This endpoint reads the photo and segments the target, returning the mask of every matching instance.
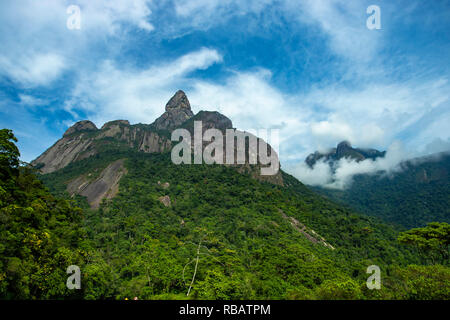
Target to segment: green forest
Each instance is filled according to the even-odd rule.
[[[74,162],[56,172],[42,175],[27,164],[19,161],[20,154],[12,130],[2,129],[0,135],[0,299],[144,299],[450,299],[450,269],[449,262],[450,224],[436,220],[424,227],[407,230],[360,213],[329,200],[309,189],[293,177],[283,172],[284,187],[258,181],[249,174],[239,173],[236,168],[220,165],[173,165],[168,154],[150,154],[124,149],[107,149],[88,158]],[[91,174],[91,178],[110,163],[123,158],[128,172],[121,178],[119,193],[112,199],[104,200],[98,209],[92,209],[83,197],[69,195],[66,190],[67,183],[78,176]],[[68,290],[66,268],[75,264],[81,269],[81,289]],[[370,290],[366,283],[369,275],[366,271],[370,265],[380,266],[381,274],[381,289]],[[170,204],[166,205],[160,200],[169,196]]]

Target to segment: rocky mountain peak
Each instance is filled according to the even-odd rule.
[[[94,123],[88,120],[83,120],[77,122],[73,125],[67,129],[63,136],[67,136],[72,134],[76,132],[83,131],[89,131],[98,130],[98,129]]]
[[[351,159],[357,161],[361,161],[367,159],[375,159],[379,157],[384,157],[386,152],[384,151],[382,152],[375,149],[371,149],[353,148],[349,141],[343,141],[338,144],[336,148],[331,148],[328,152],[322,153],[317,151],[311,154],[306,158],[305,162],[312,168],[318,160],[323,160],[331,165],[331,166],[339,160],[343,158]]]
[[[338,151],[339,149],[352,148],[352,146],[350,142],[348,141],[344,141],[340,142],[337,146]]]
[[[166,105],[165,109],[166,111],[170,111],[176,109],[186,109],[191,110],[191,107],[188,99],[186,95],[182,90],[178,90],[175,94],[168,102]]]
[[[352,147],[349,141],[342,141],[337,145],[336,152],[336,157],[339,159],[346,156],[350,152],[354,149]]]
[[[213,128],[218,129],[225,133],[226,129],[233,129],[232,121],[227,117],[216,111],[200,111],[188,121],[182,124],[182,127],[188,129],[193,135],[194,131],[194,121],[202,121],[202,131],[204,132],[208,129]]]
[[[178,90],[172,98],[167,102],[165,109],[166,110],[152,125],[155,129],[160,130],[172,130],[176,128],[189,119],[194,115],[191,109],[189,101],[186,95],[182,90]]]

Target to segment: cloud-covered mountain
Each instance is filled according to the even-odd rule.
[[[328,163],[332,167],[336,166],[335,165],[340,159],[345,158],[358,162],[363,160],[370,159],[374,160],[380,157],[384,157],[386,153],[385,151],[382,152],[375,149],[369,149],[353,148],[348,140],[343,142],[339,143],[336,148],[332,148],[329,152],[321,152],[317,151],[311,154],[307,157],[305,161],[308,166],[312,168],[318,161],[322,161]]]
[[[392,222],[407,228],[420,227],[434,221],[450,222],[450,151],[413,159],[401,162],[397,171],[389,174],[382,170],[371,174],[358,174],[353,177],[353,182],[346,188],[341,190],[319,187],[313,187],[316,191],[334,200],[347,205],[363,213],[381,218],[388,222]]]

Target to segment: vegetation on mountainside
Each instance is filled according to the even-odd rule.
[[[450,231],[450,225],[446,223],[441,223],[435,222],[433,223],[429,223],[427,227],[421,228],[417,228],[401,233],[398,238],[399,242],[413,246],[419,249],[425,257],[429,259],[433,262],[448,263],[449,261]]]
[[[123,299],[137,296],[141,299],[420,299],[448,299],[450,295],[450,272],[447,265],[420,265],[420,250],[397,243],[398,231],[372,218],[361,216],[315,194],[294,178],[283,173],[284,186],[259,182],[231,167],[216,165],[172,165],[169,154],[153,155],[121,150],[111,150],[71,164],[57,172],[40,177],[57,197],[67,197],[66,183],[80,175],[101,170],[114,160],[125,159],[128,172],[120,181],[120,191],[114,199],[104,201],[98,210],[91,210],[83,197],[75,197],[71,201],[61,200],[49,194],[28,169],[22,168],[11,185],[24,195],[25,199],[18,199],[12,189],[3,189],[0,217],[2,221],[0,237],[10,240],[7,247],[1,247],[0,284],[0,298],[48,298]],[[70,291],[65,288],[67,265],[80,265],[82,274],[82,289]],[[381,268],[382,290],[368,290],[366,286],[366,268],[374,264]],[[294,218],[325,239],[335,250],[309,240],[290,223]],[[37,237],[24,242],[29,227]],[[159,199],[164,196],[170,197],[172,205],[166,206]],[[38,241],[46,250],[32,250]],[[11,213],[6,209],[16,206],[23,208]],[[26,175],[28,183],[20,183],[21,175]],[[2,163],[3,171],[14,167]],[[36,209],[32,203],[39,203],[44,209]],[[40,236],[49,233],[51,242]],[[9,263],[16,258],[20,259],[20,263]],[[24,270],[16,265],[30,266]],[[2,139],[2,145],[12,139]],[[75,208],[73,202],[84,210]],[[27,211],[30,206],[36,211]]]

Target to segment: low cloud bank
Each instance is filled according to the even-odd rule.
[[[287,171],[304,183],[308,185],[342,190],[350,187],[353,181],[353,177],[358,174],[373,174],[381,172],[387,174],[402,171],[401,162],[411,157],[402,149],[400,142],[395,142],[387,150],[385,157],[374,160],[368,159],[358,162],[352,159],[347,158],[343,158],[336,162],[333,167],[323,161],[319,161],[311,168],[304,162],[296,165],[287,167]]]

